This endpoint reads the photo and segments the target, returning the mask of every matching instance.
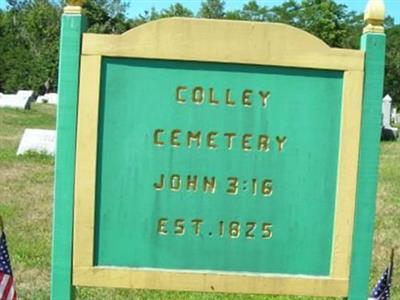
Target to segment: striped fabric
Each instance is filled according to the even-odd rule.
[[[16,292],[15,290],[13,276],[7,247],[6,238],[3,231],[0,238],[0,300],[16,300],[17,298]]]

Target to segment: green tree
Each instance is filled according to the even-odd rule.
[[[391,27],[386,30],[387,38],[387,47],[385,67],[385,78],[384,93],[389,94],[393,99],[393,103],[400,107],[400,50],[400,25],[396,25]]]
[[[339,4],[332,0],[303,0],[300,4],[293,0],[285,1],[282,5],[272,8],[273,15],[271,19],[276,22],[286,23],[295,26],[315,35],[323,40],[332,47],[340,47],[344,44],[349,32],[347,6]]]
[[[120,0],[87,0],[83,7],[88,20],[88,31],[96,33],[109,33],[116,34],[121,33],[130,28],[129,23],[126,18],[126,11],[128,4]]]
[[[270,18],[270,12],[266,6],[261,6],[254,0],[250,0],[249,2],[244,4],[241,10],[228,11],[224,14],[226,19],[236,20],[259,21],[268,21]]]
[[[160,18],[161,18],[161,14],[153,7],[149,10],[151,11],[145,10],[143,14],[141,14],[137,17],[129,21],[130,27],[131,28],[141,25],[148,22],[156,20]]]
[[[301,7],[295,0],[288,0],[278,6],[274,6],[271,10],[272,14],[270,21],[274,22],[278,22],[294,26],[298,26],[299,21],[301,12],[300,13]]]
[[[257,1],[253,0],[245,4],[242,9],[241,13],[242,19],[246,20],[255,21],[267,21],[271,18],[270,13],[267,7],[258,5]]]
[[[225,2],[220,0],[206,0],[201,3],[201,7],[198,13],[198,17],[204,18],[219,19],[224,18],[225,14]]]
[[[194,17],[193,12],[179,3],[176,3],[171,5],[170,4],[169,8],[161,10],[160,12],[155,9],[154,7],[149,11],[145,10],[143,14],[141,14],[137,17],[131,20],[130,21],[130,27],[135,27],[148,22],[156,20],[161,18],[174,17]]]
[[[164,18],[167,17],[193,17],[193,12],[179,3],[176,3],[172,5],[167,9],[163,9],[160,14],[160,17]]]
[[[8,1],[11,9],[5,12],[2,18],[3,29],[0,40],[0,44],[2,60],[0,76],[1,89],[6,92],[14,92],[19,89],[33,89],[38,91],[43,84],[49,79],[53,79],[53,84],[56,84],[56,80],[58,64],[58,51],[60,8],[48,0],[34,0],[30,1]]]

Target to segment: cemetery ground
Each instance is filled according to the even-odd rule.
[[[49,299],[49,293],[51,253],[51,233],[53,186],[53,169],[54,159],[43,155],[33,154],[16,157],[16,151],[20,140],[25,128],[55,129],[55,106],[44,104],[33,104],[32,110],[0,109],[0,214],[3,216],[17,284],[17,291],[21,299]],[[400,216],[400,142],[386,142],[381,144],[379,183],[377,206],[377,216],[374,240],[373,264],[370,279],[370,287],[377,281],[389,261],[391,247],[396,247],[392,295],[393,299],[400,299],[400,241],[399,236]],[[144,291],[138,291],[79,288],[76,299],[219,299],[272,299],[276,300],[303,299],[316,299],[312,297],[282,297],[178,292]]]

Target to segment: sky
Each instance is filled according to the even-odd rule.
[[[200,7],[201,0],[152,0],[125,0],[125,2],[129,3],[128,14],[129,17],[134,17],[142,14],[145,10],[149,10],[153,7],[159,10],[167,8],[174,3],[179,2],[194,12],[197,12]],[[395,18],[395,23],[400,24],[400,0],[384,0],[386,8],[386,14]],[[363,12],[366,6],[367,0],[336,0],[336,2],[347,5],[350,10],[354,10],[359,12]],[[240,9],[248,0],[225,0],[225,4],[226,10]],[[257,0],[258,4],[261,5],[272,6],[281,4],[285,0]],[[6,0],[0,0],[0,8],[5,8],[6,4]]]
[[[129,16],[136,16],[141,13],[145,10],[148,10],[154,7],[158,10],[169,7],[172,3],[179,2],[196,13],[200,7],[202,0],[182,0],[178,1],[160,0],[132,0],[130,1],[125,1],[129,3]],[[390,15],[395,18],[395,23],[400,23],[400,0],[384,0],[386,8],[386,13]],[[344,4],[348,6],[350,10],[354,10],[359,12],[363,12],[366,6],[367,0],[336,0],[337,4],[338,3]],[[225,0],[225,6],[226,10],[238,9],[242,8],[243,4],[247,3],[249,0]],[[283,0],[259,0],[256,2],[260,5],[265,5],[269,7],[280,4],[284,2]]]

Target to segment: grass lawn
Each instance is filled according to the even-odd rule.
[[[0,109],[0,213],[4,218],[10,251],[20,299],[49,299],[51,237],[52,199],[53,189],[53,159],[45,156],[32,154],[18,157],[15,155],[20,139],[25,128],[37,128],[50,129],[55,128],[55,109],[52,105],[34,104],[31,111],[19,111],[11,109]],[[389,261],[389,254],[392,247],[399,249],[400,207],[400,142],[381,143],[381,149],[379,185],[377,208],[377,216],[374,241],[373,265],[370,278],[370,287],[374,284]],[[101,289],[78,288],[76,299],[252,299],[256,300],[265,299],[283,300],[288,299],[316,299],[308,297],[283,297],[240,295],[190,293],[147,291],[136,291]],[[392,292],[392,300],[400,299],[399,274],[400,253],[395,253],[395,269]]]

